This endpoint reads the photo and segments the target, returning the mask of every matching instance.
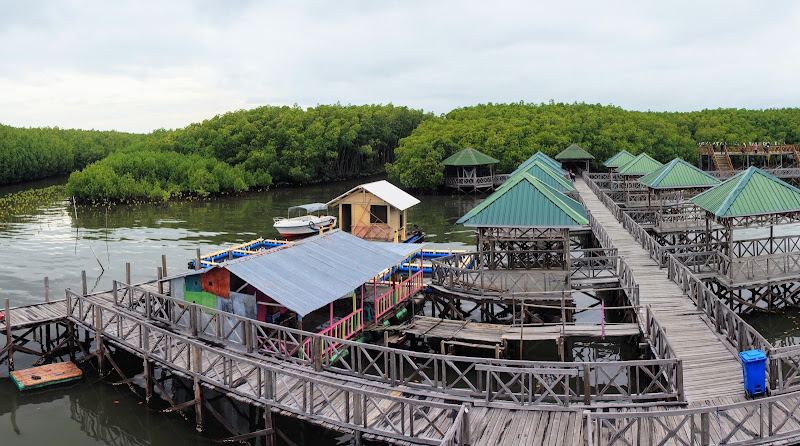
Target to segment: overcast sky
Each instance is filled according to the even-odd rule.
[[[759,109],[800,106],[800,2],[676,1],[649,2],[575,1],[298,1],[81,1],[59,0],[37,2],[0,0],[0,124],[28,127],[50,126],[147,132],[157,128],[178,128],[229,111],[268,105],[291,105],[391,103],[443,114],[457,107],[489,102],[579,102],[611,104],[634,110],[683,111],[723,107]]]

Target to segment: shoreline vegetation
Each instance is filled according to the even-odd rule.
[[[86,204],[160,202],[178,198],[198,198],[260,190],[276,185],[304,185],[385,173],[400,186],[419,191],[434,190],[443,185],[444,159],[465,147],[472,147],[500,160],[496,170],[506,174],[538,150],[552,157],[573,142],[596,155],[592,168],[599,169],[603,161],[623,148],[634,154],[646,151],[662,162],[678,157],[697,164],[697,143],[721,141],[737,144],[753,141],[800,142],[800,109],[775,109],[761,110],[721,109],[690,112],[631,112],[618,107],[579,103],[568,104],[551,102],[547,104],[514,103],[506,104],[484,104],[461,108],[439,116],[401,106],[387,105],[322,105],[311,108],[269,106],[231,112],[176,130],[161,129],[145,134],[40,128],[17,128],[0,125],[0,185],[71,173],[64,195]]]

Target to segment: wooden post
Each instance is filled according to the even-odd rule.
[[[8,369],[9,373],[14,371],[13,353],[14,349],[13,343],[12,330],[11,328],[12,324],[10,312],[9,298],[5,298],[5,310],[4,314],[5,316],[6,338],[6,347],[8,350]]]
[[[146,394],[145,403],[148,404],[150,403],[153,393],[153,367],[152,363],[148,360],[148,356],[145,352],[144,365],[144,372],[145,390]]]
[[[162,271],[163,277],[167,277],[168,276],[167,269],[167,264],[166,255],[162,255],[161,257],[162,263]]]
[[[88,294],[86,271],[84,270],[82,271],[81,272],[82,292],[84,296]]]
[[[202,390],[200,384],[199,375],[201,372],[200,346],[192,346],[192,354],[193,364],[192,368],[194,373],[194,391],[195,401],[196,423],[196,428],[197,432],[203,432],[202,394]]]
[[[195,270],[200,270],[201,268],[201,252],[200,248],[197,248],[196,251]]]
[[[128,262],[126,262],[126,284],[130,285],[131,283],[131,264]]]
[[[710,446],[710,434],[709,413],[704,411],[701,415],[701,433],[700,446]]]
[[[468,404],[464,410],[464,414],[462,419],[461,432],[461,445],[467,446],[471,445],[470,432],[471,427],[469,419],[469,411],[471,406]]]
[[[49,302],[50,287],[49,286],[49,277],[45,277],[44,279],[45,293],[45,301],[46,303]]]
[[[157,267],[157,273],[158,293],[163,295],[164,293],[164,289],[162,280],[163,278],[163,271],[162,267]]]
[[[274,416],[269,405],[266,405],[264,409],[265,410],[264,414],[265,428],[266,432],[265,439],[265,446],[275,446],[276,434],[274,426]]]
[[[102,334],[101,331],[101,322],[100,307],[95,305],[94,310],[94,331],[96,348],[97,352],[98,368],[98,373],[102,374],[104,354]]]

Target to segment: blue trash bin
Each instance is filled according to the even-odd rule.
[[[738,353],[742,362],[743,372],[744,386],[746,394],[751,397],[765,393],[765,375],[767,356],[760,350],[756,349]]]

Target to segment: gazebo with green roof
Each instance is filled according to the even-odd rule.
[[[571,182],[548,166],[540,161],[535,161],[527,166],[526,168],[514,175],[519,175],[525,173],[529,174],[557,190],[564,193],[576,190]]]
[[[570,230],[582,229],[589,223],[586,212],[581,204],[529,174],[523,172],[513,176],[495,192],[458,220],[457,224],[477,228],[478,261],[480,268],[518,270],[544,269],[560,271],[564,286],[569,290],[570,240]],[[552,285],[544,288],[554,289]]]
[[[563,170],[560,163],[552,158],[541,152],[536,152],[535,154],[519,165],[517,169],[509,175],[512,176],[521,171],[525,169],[533,163],[538,161],[541,162],[552,169],[553,171],[566,178],[567,172]]]
[[[635,158],[635,155],[633,155],[626,150],[622,150],[607,160],[602,164],[610,169],[614,169],[620,167],[624,165]]]
[[[560,161],[563,169],[569,171],[575,170],[576,171],[589,171],[589,161],[596,158],[577,144],[573,143],[561,152],[555,156],[556,160]]]
[[[445,168],[445,186],[460,190],[470,190],[493,189],[495,185],[494,165],[500,161],[479,151],[468,147],[452,155],[443,161]]]
[[[616,169],[616,177],[613,181],[611,189],[623,190],[623,201],[627,207],[642,206],[648,206],[647,188],[636,180],[664,165],[643,152],[622,166]]]
[[[677,158],[638,179],[639,182],[648,188],[648,207],[653,207],[654,200],[659,207],[683,203],[685,195],[694,195],[719,184],[721,182],[707,173],[679,158]]]
[[[755,167],[750,168],[689,200],[706,211],[706,251],[716,247],[722,256],[720,273],[726,277],[729,294],[743,283],[766,283],[800,279],[800,269],[797,265],[797,236],[783,236],[777,241],[774,236],[774,225],[800,222],[800,189],[793,186]],[[734,229],[769,226],[769,237],[746,240],[747,236],[734,238]],[[763,295],[769,295],[769,308],[774,306],[773,290],[758,290]],[[713,229],[714,223],[721,225],[722,231]],[[739,304],[744,305],[744,298],[739,296]]]

